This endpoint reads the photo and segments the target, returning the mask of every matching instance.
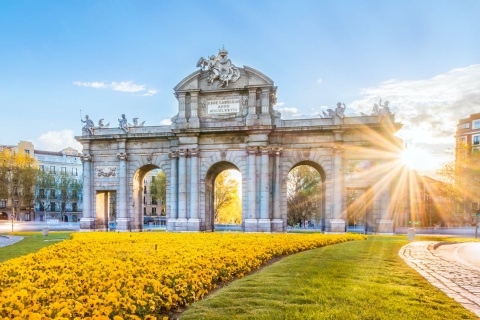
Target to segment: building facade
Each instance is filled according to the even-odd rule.
[[[277,88],[271,79],[259,71],[249,67],[237,68],[228,58],[228,52],[222,48],[217,57],[201,58],[197,64],[198,70],[184,78],[174,89],[178,104],[178,111],[170,126],[145,126],[134,119],[132,126],[124,113],[120,118],[118,128],[94,126],[90,118],[85,123],[82,136],[76,138],[83,146],[84,213],[81,222],[81,230],[106,230],[110,222],[111,203],[108,199],[115,198],[116,215],[115,220],[117,230],[142,230],[145,212],[143,211],[144,181],[149,171],[162,168],[167,178],[166,211],[167,231],[214,231],[214,183],[216,176],[224,170],[233,169],[241,172],[242,196],[242,230],[250,232],[285,232],[287,217],[287,177],[290,170],[300,165],[308,165],[316,169],[322,177],[322,193],[319,208],[322,224],[326,232],[345,232],[347,220],[347,190],[358,189],[358,201],[365,203],[366,219],[370,232],[393,232],[393,211],[390,201],[393,179],[387,173],[393,161],[392,152],[400,150],[401,144],[393,134],[401,127],[388,108],[388,103],[373,106],[372,114],[355,117],[345,117],[345,104],[338,103],[336,108],[330,109],[321,118],[309,119],[283,120],[279,111],[274,109]]]
[[[462,193],[463,199],[463,203],[458,209],[467,216],[466,219],[480,209],[480,113],[470,114],[469,118],[460,119],[458,123],[455,137],[456,139],[456,157],[455,161],[456,165],[455,181]]]

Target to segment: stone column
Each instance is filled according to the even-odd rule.
[[[332,174],[333,180],[333,219],[330,220],[330,232],[345,232],[345,218],[343,215],[342,201],[343,197],[343,175],[342,171],[343,159],[343,148],[340,146],[335,146],[333,152],[333,170]]]
[[[179,149],[178,178],[178,217],[176,223],[176,231],[187,231],[187,178],[187,164],[186,160],[187,156],[187,149]]]
[[[127,165],[127,161],[128,157],[125,151],[125,140],[119,142],[119,144],[124,146],[118,149],[123,150],[117,154],[117,158],[119,161],[119,172],[118,176],[119,182],[119,187],[117,197],[118,200],[117,205],[117,217],[116,221],[117,223],[116,230],[121,231],[128,231],[130,228],[130,220],[128,216],[128,209],[127,205],[128,201]]]
[[[270,99],[270,88],[262,88],[261,95],[261,111],[262,115],[264,115],[266,114],[270,116],[269,111]]]
[[[393,226],[393,216],[391,210],[390,204],[391,196],[391,190],[390,186],[391,180],[389,179],[384,179],[382,185],[377,188],[379,197],[378,202],[377,202],[379,206],[378,211],[379,214],[375,222],[376,226],[375,227],[377,233],[392,234],[394,233]]]
[[[282,183],[281,178],[282,180],[281,173],[281,159],[282,147],[276,147],[272,150],[275,157],[275,176],[273,188],[273,209],[272,232],[284,232],[284,225],[283,220],[281,214],[281,197]]]
[[[170,211],[168,215],[167,224],[167,231],[174,231],[175,229],[176,220],[178,216],[178,178],[177,173],[178,175],[178,151],[174,150],[169,153],[170,163],[171,163],[170,182]]]
[[[190,215],[188,221],[188,231],[199,231],[200,227],[199,210],[199,171],[198,162],[199,150],[195,148],[189,150],[190,160],[190,199],[189,203],[190,207]]]
[[[244,215],[245,227],[245,231],[249,232],[253,232],[257,231],[257,225],[258,221],[256,201],[257,201],[257,197],[256,186],[257,182],[256,175],[256,155],[258,151],[258,147],[247,147],[246,151],[247,153],[247,190],[245,190],[247,200],[246,203],[246,209]]]
[[[270,207],[270,182],[269,165],[269,161],[270,147],[260,147],[261,158],[260,173],[260,218],[258,224],[259,230],[257,231],[264,232],[271,232]]]
[[[256,90],[255,88],[251,88],[249,89],[248,108],[248,113],[246,123],[247,126],[250,126],[255,125],[255,121],[258,117],[256,113]]]
[[[198,128],[199,126],[198,107],[198,92],[191,92],[191,112],[189,120],[190,128]]]
[[[92,192],[93,194],[92,185],[92,168],[91,164],[92,158],[89,152],[88,144],[84,144],[84,152],[81,156],[81,160],[83,164],[83,214],[80,220],[80,230],[85,231],[93,230],[95,226],[94,223],[95,219],[95,215],[92,209]]]

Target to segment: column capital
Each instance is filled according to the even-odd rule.
[[[126,161],[128,160],[128,156],[127,153],[121,152],[122,153],[117,153],[117,159],[122,161]]]
[[[247,155],[256,155],[258,152],[258,147],[247,147],[246,150]]]
[[[188,155],[192,157],[198,157],[199,155],[199,149],[197,148],[192,148],[194,149],[189,149],[188,151]]]
[[[80,157],[81,161],[84,162],[90,162],[92,160],[92,156],[88,153],[83,153]]]
[[[268,147],[259,147],[259,151],[261,154],[262,155],[269,155],[271,152],[271,147],[267,146]]]
[[[178,149],[178,156],[181,157],[187,157],[188,153],[188,150],[186,149],[181,148],[183,149]]]
[[[283,148],[281,147],[273,147],[272,150],[272,154],[274,154],[276,156],[280,156],[282,154]]]
[[[168,155],[170,159],[174,159],[178,158],[178,150],[173,150],[171,151],[170,151]]]

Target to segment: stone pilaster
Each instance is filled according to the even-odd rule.
[[[200,125],[200,123],[198,115],[198,92],[191,92],[191,112],[190,117],[188,121],[190,126],[190,128],[198,128]]]
[[[247,197],[245,217],[245,231],[253,232],[257,231],[257,227],[258,219],[256,202],[257,204],[257,196],[256,187],[257,183],[256,174],[256,156],[258,152],[258,147],[247,147],[246,151],[247,153],[247,186],[246,195]]]
[[[186,94],[184,93],[179,93],[178,96],[179,109],[178,118],[176,121],[176,123],[185,123],[186,121]]]
[[[263,232],[271,232],[270,207],[270,180],[269,163],[270,147],[260,147],[261,160],[260,169],[260,218],[258,222],[258,231]]]
[[[178,151],[174,150],[169,152],[170,164],[171,168],[170,175],[170,211],[167,217],[167,231],[174,231],[175,229],[176,220],[178,217]]]
[[[91,155],[89,154],[88,145],[84,143],[84,152],[80,157],[83,164],[83,215],[80,221],[80,230],[84,231],[93,230],[95,227],[95,219],[94,214],[92,210],[92,167],[91,163],[92,159]]]
[[[271,125],[272,123],[272,119],[269,111],[270,107],[270,88],[262,88],[261,95],[261,113],[259,117],[261,120],[261,125]]]
[[[249,126],[255,125],[255,121],[256,121],[258,117],[256,113],[256,89],[252,88],[250,90],[249,88],[248,107],[248,113],[246,121],[246,125]]]
[[[343,212],[342,204],[343,186],[343,176],[342,172],[343,158],[343,146],[336,146],[333,151],[333,170],[332,174],[333,178],[333,219],[330,219],[330,232],[345,232],[345,218]]]
[[[179,156],[178,167],[178,216],[175,227],[176,231],[187,231],[187,191],[188,187],[187,182],[187,149],[178,149]]]
[[[117,209],[116,230],[121,231],[126,231],[130,230],[130,219],[128,216],[128,211],[127,202],[129,197],[127,191],[128,187],[127,166],[128,155],[125,151],[125,141],[121,141],[118,143],[123,144],[123,148],[118,148],[122,151],[117,154],[117,158],[119,161],[119,176],[118,174],[119,182],[119,187],[117,197]]]
[[[199,169],[198,164],[199,150],[195,148],[189,150],[190,174],[190,194],[189,192],[190,198],[189,202],[190,208],[189,207],[190,213],[188,220],[188,231],[199,231],[200,227],[199,210],[199,201],[198,197],[199,191]]]
[[[281,173],[281,159],[282,147],[276,147],[271,150],[274,156],[275,166],[275,176],[273,188],[273,213],[272,228],[272,232],[285,232],[284,227],[283,220],[281,214],[281,191],[282,183],[281,178],[282,180]]]

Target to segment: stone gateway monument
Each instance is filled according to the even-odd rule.
[[[118,115],[118,127],[99,124],[96,128],[92,119],[77,140],[83,144],[83,198],[84,208],[81,230],[108,230],[109,223],[115,222],[118,231],[143,231],[143,211],[144,177],[152,169],[162,169],[167,176],[166,213],[166,231],[214,231],[214,181],[218,174],[227,169],[236,169],[241,173],[242,207],[242,229],[247,232],[285,232],[287,224],[287,176],[292,169],[300,165],[309,165],[318,171],[322,179],[322,201],[318,204],[319,216],[317,223],[327,232],[346,232],[348,195],[353,193],[362,198],[366,209],[365,220],[369,231],[382,232],[393,232],[393,208],[390,200],[394,184],[381,169],[392,162],[392,146],[398,148],[399,140],[392,135],[401,127],[388,108],[388,103],[375,105],[373,114],[353,117],[345,116],[345,105],[339,102],[335,109],[328,109],[321,118],[283,120],[279,111],[274,109],[277,88],[269,77],[250,67],[236,67],[229,58],[227,50],[221,49],[218,55],[199,59],[196,71],[186,77],[175,86],[174,92],[178,102],[178,110],[170,126],[149,126],[135,118],[133,124],[128,123],[129,113]]]

